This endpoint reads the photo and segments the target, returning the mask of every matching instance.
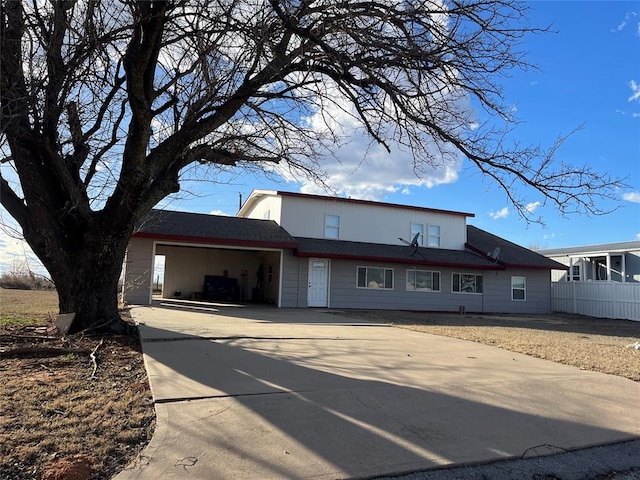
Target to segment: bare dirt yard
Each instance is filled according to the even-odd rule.
[[[136,329],[132,328],[132,335],[102,339],[90,336],[50,337],[35,327],[44,327],[57,309],[56,292],[7,290],[0,289],[0,373],[2,380],[0,388],[0,478],[4,480],[34,480],[108,479],[132,461],[150,440],[155,423],[154,410]],[[640,338],[640,322],[600,319],[562,314],[542,316],[433,314],[396,311],[347,311],[340,314],[393,325],[435,335],[444,335],[482,343],[586,369],[625,377],[640,382],[640,351],[632,347]],[[95,350],[95,363],[90,357]]]
[[[57,309],[57,293],[48,291],[4,290],[0,291],[0,373],[2,380],[0,388],[0,477],[4,480],[23,480],[30,479],[53,480],[108,479],[134,459],[151,438],[156,419],[136,328],[131,335],[103,339],[80,334],[63,338],[56,336],[50,337],[40,329]]]
[[[633,347],[640,340],[640,322],[625,320],[601,319],[576,315],[560,314],[532,316],[518,315],[475,315],[441,314],[398,311],[347,311],[341,313],[349,316],[392,324],[398,327],[435,335],[447,336],[481,343],[583,369],[625,377],[640,382],[640,351]]]

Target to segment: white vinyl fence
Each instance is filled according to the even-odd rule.
[[[591,282],[552,282],[552,305],[553,311],[560,312],[573,313],[602,318],[624,319],[640,321],[640,283],[622,283],[614,282],[595,281]]]

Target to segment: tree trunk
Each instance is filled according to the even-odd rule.
[[[25,230],[25,237],[49,272],[58,292],[60,313],[76,313],[71,329],[72,332],[85,331],[103,334],[124,334],[127,330],[127,324],[119,317],[118,304],[118,283],[128,242],[132,234],[134,223],[133,218],[101,221],[97,212],[88,222],[75,217],[75,228],[66,228],[57,230],[65,233],[57,235],[52,234],[53,228]]]
[[[93,333],[112,333],[121,334],[126,332],[126,325],[119,316],[118,305],[118,283],[123,261],[119,258],[124,256],[124,251],[120,254],[114,254],[110,261],[93,252],[74,252],[74,260],[68,271],[61,275],[52,275],[59,297],[59,307],[60,313],[76,313],[71,332],[87,330]]]

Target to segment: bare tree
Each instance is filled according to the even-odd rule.
[[[364,127],[373,140],[387,146],[397,144],[412,149],[416,173],[462,155],[504,188],[521,213],[527,210],[517,194],[519,185],[532,187],[564,211],[598,212],[597,198],[611,196],[619,180],[599,176],[587,168],[553,164],[552,156],[536,148],[505,145],[501,140],[512,124],[509,107],[503,100],[499,82],[513,67],[529,67],[517,47],[524,35],[541,31],[526,24],[526,7],[510,0],[381,0],[365,1],[303,0],[83,0],[2,0],[1,43],[1,139],[3,175],[0,180],[2,204],[23,229],[24,237],[50,273],[58,289],[61,312],[77,312],[77,326],[115,332],[122,327],[117,313],[117,284],[126,248],[137,222],[164,197],[180,190],[180,171],[195,163],[242,167],[278,164],[321,178],[322,161],[341,134],[335,119],[326,115],[322,129],[308,121],[313,114],[340,109]],[[492,120],[477,125],[470,104]]]

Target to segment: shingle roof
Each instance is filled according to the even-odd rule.
[[[322,257],[360,260],[365,261],[379,261],[410,264],[461,267],[472,267],[482,269],[502,269],[503,267],[496,265],[493,261],[471,252],[463,250],[457,250],[439,249],[420,247],[417,254],[412,255],[414,248],[410,246],[400,245],[388,245],[371,243],[321,239],[295,237],[298,244],[296,252],[297,256],[311,257],[315,256]]]
[[[538,250],[538,253],[547,256],[551,255],[588,254],[601,253],[603,254],[617,252],[640,251],[640,241],[628,241],[626,242],[622,242],[571,247],[547,249]]]
[[[467,250],[455,250],[420,247],[414,255],[413,247],[402,245],[389,245],[351,241],[293,237],[275,221],[160,210],[152,210],[137,226],[133,236],[167,241],[272,248],[293,248],[298,256],[310,257],[314,256],[369,261],[381,261],[410,264],[461,267],[471,267],[481,269],[503,269],[507,267],[516,267],[546,269],[567,269],[564,265],[473,226],[467,226]],[[498,262],[488,257],[488,252],[493,252],[496,247],[501,247]]]
[[[483,255],[487,255],[495,251],[496,247],[500,248],[498,259],[498,264],[508,267],[520,267],[540,269],[558,269],[567,270],[566,266],[559,263],[531,250],[525,248],[473,226],[467,225],[467,247],[471,250]]]
[[[182,212],[162,210],[152,210],[137,226],[133,236],[168,240],[214,244],[219,243],[240,246],[248,246],[282,248],[294,248],[296,243],[286,230],[273,221]]]

